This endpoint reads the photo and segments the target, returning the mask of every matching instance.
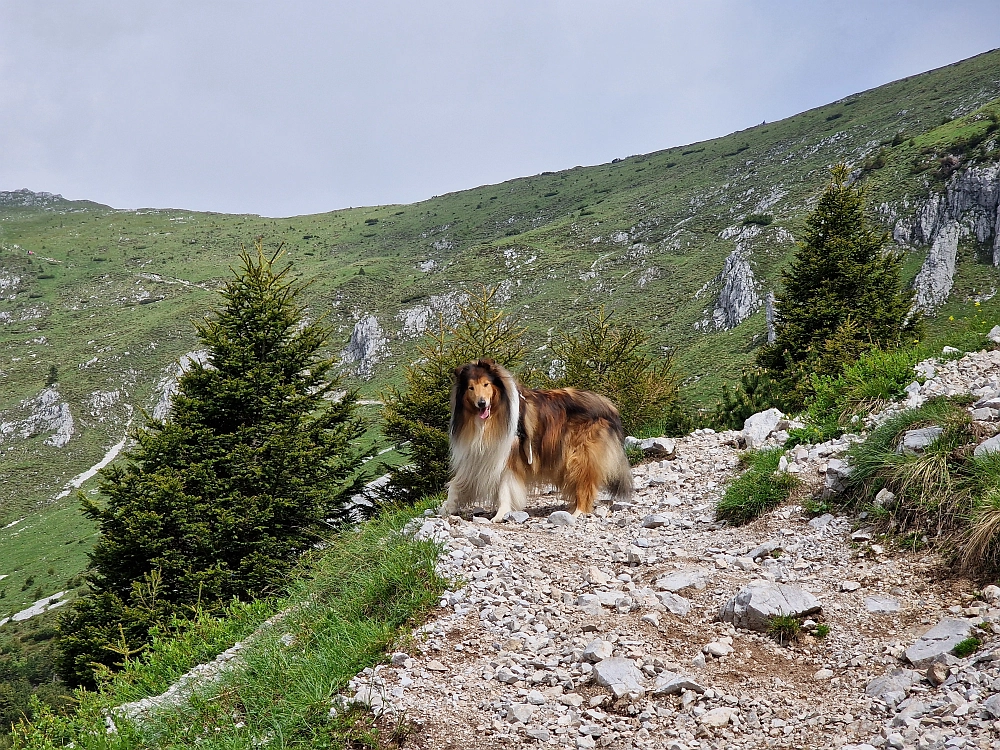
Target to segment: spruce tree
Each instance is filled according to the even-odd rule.
[[[339,383],[330,374],[334,361],[320,353],[332,331],[320,322],[306,322],[299,297],[303,287],[292,284],[290,265],[276,272],[277,253],[266,257],[259,242],[254,253],[240,252],[241,267],[222,289],[223,306],[195,326],[208,354],[207,364],[196,363],[181,377],[167,421],[149,419],[123,460],[103,471],[100,503],[81,496],[85,514],[98,523],[101,535],[92,553],[88,581],[91,590],[61,619],[62,672],[69,681],[92,685],[96,665],[113,667],[147,643],[151,629],[194,606],[210,609],[235,597],[245,599],[282,591],[295,561],[341,518],[346,500],[359,489],[362,457],[354,446],[364,428],[353,416],[355,393],[334,395]]]
[[[776,340],[762,349],[756,361],[783,384],[789,395],[801,401],[807,371],[835,374],[869,348],[894,349],[914,335],[919,321],[913,313],[913,294],[902,289],[900,281],[901,255],[889,249],[889,234],[867,221],[863,188],[849,183],[847,167],[839,165],[832,169],[833,179],[806,221],[805,235],[788,270],[782,273],[783,290],[775,299]]]

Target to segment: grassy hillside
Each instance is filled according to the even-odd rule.
[[[811,204],[828,180],[828,166],[844,160],[864,171],[873,204],[893,207],[885,215],[902,216],[942,185],[939,152],[980,127],[962,117],[1000,97],[1000,52],[992,52],[937,70],[889,84],[786,119],[697,144],[457,192],[406,206],[377,206],[281,219],[167,209],[119,210],[87,202],[9,196],[0,205],[0,494],[0,527],[31,514],[31,522],[0,531],[0,574],[11,575],[0,615],[57,591],[81,569],[92,531],[75,514],[73,496],[56,499],[72,478],[92,466],[156,403],[174,362],[196,346],[192,322],[207,311],[240,246],[261,235],[270,246],[283,243],[300,276],[314,280],[308,294],[312,315],[328,317],[338,328],[342,348],[358,318],[374,314],[386,336],[386,352],[370,379],[356,382],[372,396],[411,358],[420,316],[451,308],[445,296],[475,284],[503,284],[505,304],[529,327],[541,364],[552,327],[573,327],[600,303],[648,331],[656,345],[673,349],[691,400],[711,404],[722,381],[736,377],[766,334],[762,308],[731,330],[718,330],[711,321],[725,258],[740,244],[751,264],[758,298],[773,288]],[[971,245],[964,252],[952,299],[931,324],[931,341],[952,335],[955,317],[974,336],[1000,312],[995,297],[975,307],[972,297],[996,282],[997,273]],[[52,430],[23,435],[53,366],[58,371],[53,403],[67,405],[75,431],[63,448],[45,444]],[[916,248],[906,264],[912,279],[924,252]],[[918,156],[931,166],[919,170]]]

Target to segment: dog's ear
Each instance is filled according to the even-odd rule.
[[[473,363],[467,363],[462,365],[455,368],[453,372],[453,382],[459,382],[471,367]]]
[[[496,362],[491,358],[481,358],[479,361],[479,365],[484,368],[492,372],[496,369]]]

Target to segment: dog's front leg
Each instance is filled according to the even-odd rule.
[[[456,483],[453,481],[448,483],[448,494],[447,499],[443,502],[439,508],[439,516],[444,517],[457,514],[460,504],[460,496],[456,487]]]
[[[522,510],[526,504],[527,494],[525,486],[516,475],[508,473],[501,480],[498,495],[498,510],[492,521],[497,522],[502,521],[509,512]]]

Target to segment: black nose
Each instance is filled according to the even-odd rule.
[[[477,404],[481,410],[483,407],[484,409],[487,404],[485,398],[480,398]]]

